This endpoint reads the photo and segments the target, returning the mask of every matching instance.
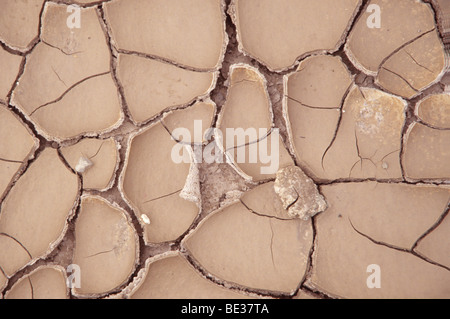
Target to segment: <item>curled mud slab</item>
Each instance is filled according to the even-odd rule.
[[[450,8],[448,0],[168,0],[1,0],[0,5],[0,298],[20,299],[183,298],[257,299],[394,298],[450,298],[450,205]]]

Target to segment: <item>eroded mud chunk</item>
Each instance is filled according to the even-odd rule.
[[[257,69],[245,64],[235,64],[230,67],[230,80],[226,101],[219,116],[217,126],[221,134],[216,135],[217,142],[221,149],[226,151],[227,158],[244,178],[257,182],[275,177],[276,171],[280,168],[293,165],[292,159],[287,151],[277,130],[272,129],[273,123],[273,115],[265,78]]]
[[[2,48],[0,46],[0,70],[2,71],[0,77],[0,100],[6,100],[8,94],[11,89],[16,78],[19,72],[20,64],[21,66],[22,57],[15,55],[11,54]]]
[[[77,201],[79,188],[79,181],[76,175],[70,172],[59,158],[56,150],[46,149],[39,156],[36,161],[32,163],[23,176],[19,179],[3,201],[0,214],[0,244],[2,248],[0,252],[0,265],[9,277],[29,262],[48,254],[62,238],[67,228],[67,221],[72,213]]]
[[[105,5],[106,18],[111,27],[112,35],[115,42],[120,49],[144,53],[163,58],[184,66],[200,69],[215,69],[220,65],[226,42],[226,36],[224,28],[224,15],[221,0],[198,0],[187,2],[183,0],[177,0],[168,2],[164,0],[119,0],[110,2]]]
[[[42,266],[31,273],[22,277],[8,292],[5,297],[5,299],[68,299],[68,289],[66,285],[66,275],[64,270],[62,267],[54,266]]]
[[[324,154],[334,138],[339,121],[343,104],[352,83],[351,74],[339,57],[325,56],[315,56],[306,59],[300,63],[296,71],[285,76],[284,81],[285,98],[283,102],[284,116],[288,125],[288,133],[297,158],[304,169],[312,176],[316,178],[327,178],[322,165],[322,159]]]
[[[366,216],[366,210],[361,205],[365,200],[372,201],[372,192],[367,193],[364,198],[358,198],[359,204],[354,205],[355,199],[351,194],[358,189],[359,184],[350,185],[344,184],[323,186],[322,190],[329,204],[329,208],[323,213],[317,216],[315,223],[317,234],[315,248],[313,256],[313,270],[309,284],[332,295],[348,298],[442,298],[449,297],[450,274],[447,269],[431,263],[414,255],[406,250],[399,250],[378,242],[379,237],[371,238],[374,232],[383,232],[390,237],[394,236],[401,240],[401,234],[389,234],[390,231],[398,232],[397,227],[393,230],[389,230],[390,226],[389,219],[394,218],[397,213],[395,195],[391,193],[392,198],[387,201],[386,206],[381,202],[377,204],[380,213],[392,206],[392,214],[384,213],[386,220],[382,223],[371,214]],[[431,202],[427,192],[433,189],[425,189],[422,197],[415,199],[421,202],[421,208],[417,211],[411,212],[405,209],[401,214],[410,215],[402,221],[406,223],[417,223],[417,229],[422,228],[418,220],[428,217],[420,215],[429,211],[424,208]],[[351,225],[357,215],[360,220],[365,219],[367,225],[364,230],[357,228],[356,222]],[[415,187],[408,185],[406,186],[392,186],[399,191],[403,187]],[[375,277],[375,271],[382,275],[379,282]],[[372,184],[371,188],[377,192],[376,184]],[[375,284],[380,285],[380,289],[373,289]],[[370,235],[363,233],[368,230],[372,230]],[[414,218],[416,212],[420,214]],[[425,209],[421,214],[420,209]]]
[[[413,123],[408,130],[405,139],[403,158],[406,177],[416,180],[445,180],[450,178],[450,130],[444,130],[434,129],[419,123]]]
[[[236,299],[246,298],[246,296],[235,291],[229,290],[221,286],[215,284],[201,276],[183,257],[178,254],[171,254],[148,263],[145,276],[134,291],[130,295],[132,299],[174,299],[188,299],[192,298],[197,299]]]
[[[111,54],[97,14],[95,8],[80,9],[80,17],[83,27],[70,29],[67,25],[67,5],[46,2],[42,22],[41,40],[27,58],[25,69],[13,94],[11,103],[16,106],[36,123],[40,132],[50,139],[59,140],[71,138],[87,133],[96,133],[110,130],[121,122],[122,116],[118,93],[110,72],[110,60]]]
[[[435,24],[433,11],[429,5],[420,1],[408,0],[391,1],[385,0],[371,0],[369,6],[376,5],[375,9],[367,10],[356,23],[349,36],[345,48],[347,54],[356,67],[369,74],[377,77],[376,82],[389,92],[408,98],[412,98],[418,94],[424,89],[439,80],[444,69],[445,61],[444,47],[438,35],[438,31]],[[382,19],[378,27],[370,27],[372,19]],[[381,16],[377,18],[372,15],[377,13]]]
[[[198,213],[197,205],[182,198],[180,194],[184,187],[191,168],[188,146],[181,145],[176,142],[162,124],[159,122],[140,132],[131,139],[127,158],[126,167],[121,178],[122,188],[125,197],[135,209],[138,217],[142,223],[141,215],[146,214],[151,224],[143,223],[145,242],[156,243],[174,240],[184,233],[189,227]],[[181,161],[177,164],[172,157],[173,148],[180,147]],[[183,155],[187,156],[187,162],[183,161]]]
[[[352,178],[400,179],[402,177],[400,163],[401,138],[405,117],[406,102],[398,97],[373,89],[354,86],[345,100],[340,123],[335,136],[323,156],[322,164],[324,172],[329,179]]]
[[[25,164],[27,158],[31,156],[35,149],[37,149],[39,142],[17,117],[10,111],[7,108],[0,104],[0,197],[1,197],[11,181],[13,177]]]
[[[214,88],[217,74],[214,72],[201,72],[189,70],[175,66],[171,64],[155,60],[132,55],[120,54],[118,61],[118,76],[123,87],[128,107],[133,120],[137,123],[142,123],[154,117],[166,109],[187,105],[197,98],[207,95]]]
[[[450,94],[437,94],[429,96],[418,102],[416,106],[415,113],[423,122],[433,127],[440,129],[450,129]]]
[[[310,221],[303,221],[298,219],[286,220],[262,216],[251,212],[241,203],[237,203],[218,211],[207,217],[195,231],[186,238],[185,245],[195,259],[210,273],[223,280],[251,288],[269,290],[287,293],[292,293],[296,288],[305,272],[308,261],[308,252],[312,242],[312,226]]]
[[[61,153],[69,164],[74,170],[82,175],[83,179],[83,188],[88,189],[105,190],[111,186],[118,163],[119,157],[118,150],[114,139],[111,138],[106,140],[92,139],[84,139],[78,143],[68,147],[62,148]]]
[[[450,219],[447,214],[444,220],[440,223],[438,227],[429,234],[420,242],[415,250],[433,261],[450,268],[450,255],[447,253],[450,249],[450,238],[448,235],[450,232]]]
[[[24,52],[32,42],[38,38],[40,13],[45,0],[28,0],[24,1],[8,0],[4,0],[2,3],[2,9],[0,12],[0,40],[4,42],[11,47]]]
[[[82,198],[80,213],[76,221],[75,232],[75,247],[73,263],[80,267],[81,277],[80,287],[72,288],[77,295],[98,295],[106,293],[118,287],[126,281],[133,271],[137,256],[137,237],[134,229],[127,217],[126,213],[118,207],[97,196],[86,196]]]
[[[166,117],[162,119],[162,122],[171,133],[174,138],[185,143],[190,143],[201,144],[207,142],[212,136],[206,136],[206,133],[210,133],[208,129],[212,128],[215,112],[216,114],[216,104],[212,101],[207,101],[205,102],[198,102],[188,108],[179,110],[172,112]],[[178,132],[180,134],[174,134],[174,132]]]
[[[327,204],[323,196],[318,191],[317,187],[311,178],[309,178],[298,166],[289,166],[289,167],[282,169],[277,172],[276,179],[274,185],[275,192],[278,194],[283,204],[283,206],[291,217],[297,217],[306,220],[318,213],[322,212],[327,208]]]
[[[294,1],[284,0],[275,2],[270,0],[234,0],[230,11],[237,28],[238,38],[241,50],[262,62],[272,70],[280,71],[291,67],[297,59],[313,52],[331,52],[337,50],[344,39],[346,32],[361,3],[357,0],[323,0],[311,2],[306,0],[298,0]]]

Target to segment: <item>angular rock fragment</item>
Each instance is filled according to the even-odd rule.
[[[318,191],[317,187],[311,179],[297,166],[290,166],[277,171],[274,187],[275,192],[279,195],[284,208],[290,216],[307,220],[311,217],[323,211],[327,208],[327,204],[324,198]]]
[[[183,142],[199,144],[206,143],[209,137],[204,135],[206,134],[208,129],[212,127],[215,113],[216,113],[216,106],[214,102],[210,100],[203,102],[198,102],[191,106],[185,109],[177,110],[172,112],[162,119],[162,122],[167,129],[171,132],[172,136],[174,135],[174,130],[181,129],[187,129],[189,133],[190,139],[184,136]],[[174,136],[175,139],[179,140],[179,136]]]
[[[122,117],[118,93],[110,72],[110,62],[111,54],[102,29],[95,8],[82,8],[80,14],[82,28],[68,28],[67,23],[67,5],[46,2],[43,14],[41,40],[27,58],[25,69],[12,95],[12,104],[16,106],[29,117],[37,122],[38,126],[46,137],[58,140],[70,138],[86,133],[93,133],[110,130],[121,122]]]
[[[164,110],[178,106],[183,106],[190,103],[197,98],[206,96],[215,87],[217,72],[201,72],[184,69],[165,62],[134,55],[120,54],[118,62],[118,76],[123,87],[128,107],[132,118],[136,123],[140,124],[154,117]]]
[[[401,179],[400,155],[402,131],[405,119],[406,102],[399,98],[375,89],[367,88],[361,88],[354,86],[350,91],[344,103],[340,121],[335,136],[323,155],[323,160],[322,164],[325,176],[329,179],[353,178]]]
[[[316,241],[313,256],[313,264],[311,277],[306,284],[330,295],[346,298],[448,298],[450,294],[450,274],[448,270],[428,262],[412,254],[406,250],[395,249],[375,241],[351,223],[358,216],[365,218],[367,223],[372,223],[371,227],[382,232],[384,227],[394,226],[392,232],[397,232],[397,228],[400,223],[373,225],[378,219],[371,217],[364,217],[366,212],[363,207],[359,208],[353,205],[354,199],[359,197],[349,196],[342,198],[343,194],[351,195],[351,191],[345,191],[346,184],[322,186],[322,191],[329,204],[329,208],[315,219],[316,233]],[[417,216],[402,221],[407,223],[413,218],[413,222],[419,224],[419,219],[425,217]],[[425,193],[423,199],[423,205],[429,202]],[[372,192],[365,196],[366,201],[371,199]],[[380,289],[373,289],[374,284],[380,284]],[[354,184],[353,189],[357,189],[360,184]],[[391,202],[395,202],[394,195]],[[384,232],[389,232],[387,227]]]
[[[0,47],[0,68],[1,72],[0,79],[0,100],[6,101],[8,93],[11,89],[16,78],[19,72],[19,69],[23,58],[20,56],[12,54]]]
[[[237,35],[239,42],[239,50],[255,58],[266,65],[270,70],[281,71],[292,66],[296,60],[308,54],[322,52],[331,52],[336,51],[345,39],[346,32],[359,8],[361,1],[355,0],[342,0],[338,1],[324,0],[311,2],[306,0],[287,1],[253,0],[249,1],[233,0],[230,13],[237,28]]]
[[[81,280],[80,287],[73,288],[75,295],[92,296],[105,294],[117,288],[128,280],[135,268],[135,264],[138,254],[138,238],[129,218],[125,212],[116,205],[110,203],[98,196],[84,196],[82,199],[80,212],[76,222],[75,231],[75,247],[73,263],[79,266]]]
[[[204,278],[178,253],[168,253],[170,254],[155,257],[147,260],[145,271],[138,274],[139,278],[137,283],[133,285],[131,292],[127,294],[132,299],[228,299],[240,299],[247,298],[247,296],[236,291],[230,290],[216,284]]]
[[[450,130],[444,130],[434,129],[419,123],[413,123],[409,128],[405,137],[403,157],[403,164],[406,178],[416,180],[446,180],[450,178],[450,145]]]
[[[256,214],[247,209],[242,203],[238,202],[215,212],[204,219],[195,230],[184,239],[183,244],[198,263],[211,275],[223,280],[253,289],[269,290],[289,294],[294,292],[304,276],[308,262],[308,256],[312,241],[312,226],[310,221],[302,221],[298,219],[286,220]]]
[[[156,243],[175,240],[187,230],[199,212],[197,205],[182,198],[180,194],[184,188],[192,167],[189,146],[178,144],[160,122],[139,132],[131,137],[128,148],[126,163],[120,181],[120,187],[128,203],[133,207],[144,230],[144,239],[146,243]],[[142,213],[148,216],[150,224],[144,223],[141,217]]]
[[[322,157],[333,139],[340,117],[341,108],[352,83],[352,78],[348,70],[339,57],[325,56],[315,56],[306,59],[300,63],[296,71],[284,77],[284,88],[283,113],[286,121],[291,144],[301,167],[307,171],[310,175],[320,179],[326,178],[326,174],[323,169],[322,162]]]
[[[30,166],[24,175],[19,179],[3,201],[0,214],[0,244],[2,248],[0,252],[0,265],[5,273],[9,277],[24,266],[48,254],[61,240],[67,228],[67,220],[72,215],[77,202],[80,185],[77,176],[69,171],[59,158],[57,152],[51,149],[45,149]]]
[[[423,238],[415,249],[419,253],[425,256],[431,260],[447,267],[450,268],[450,254],[448,253],[450,250],[450,239],[449,235],[450,231],[450,219],[447,215],[442,221],[436,229],[435,229],[424,238]]]
[[[422,121],[426,124],[435,128],[440,129],[450,129],[450,94],[437,94],[435,95],[431,95],[425,98],[416,104],[415,115]]]
[[[40,13],[45,0],[29,0],[25,1],[5,0],[2,3],[2,9],[0,12],[0,40],[12,48],[21,51],[25,51],[31,43],[38,38]]]
[[[29,274],[24,276],[9,290],[5,296],[5,299],[68,299],[68,289],[66,285],[66,275],[64,269],[59,266],[41,266]]]
[[[445,62],[444,48],[438,34],[434,19],[433,11],[430,6],[420,1],[408,0],[391,1],[385,0],[371,0],[368,5],[379,5],[381,22],[379,28],[371,24],[375,18],[373,9],[364,12],[356,23],[349,36],[345,48],[346,53],[354,65],[367,74],[377,77],[376,82],[390,92],[408,98],[412,98],[417,95],[423,90],[439,80],[443,73]]]
[[[27,159],[31,158],[34,152],[39,147],[39,140],[33,136],[32,132],[10,111],[0,103],[0,198],[2,198],[5,191],[16,173],[20,171],[25,166]]]
[[[227,41],[225,30],[225,18],[223,10],[224,5],[221,0],[197,0],[188,2],[181,0],[167,2],[163,0],[115,0],[104,5],[106,18],[111,29],[113,40],[119,49],[143,53],[169,61],[187,67],[203,70],[217,69],[221,64]]]
[[[61,152],[68,163],[74,170],[82,175],[83,179],[83,189],[105,190],[111,187],[114,180],[115,175],[119,162],[118,146],[112,137],[106,140],[92,139],[84,139],[74,145],[62,148]]]

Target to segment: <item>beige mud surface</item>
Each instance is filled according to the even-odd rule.
[[[282,298],[305,299],[346,298],[450,298],[450,12],[448,0],[278,0],[82,0],[0,0],[0,298]],[[226,129],[240,129],[248,135],[226,137]],[[272,153],[278,160],[273,171],[266,157]],[[263,148],[266,156],[252,156]]]

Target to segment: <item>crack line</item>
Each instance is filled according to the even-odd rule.
[[[114,251],[115,247],[109,250],[103,251],[89,255],[83,258],[88,258],[96,256]]]
[[[356,232],[360,235],[371,241],[373,243],[377,245],[383,246],[391,249],[410,254],[426,262],[442,268],[446,270],[450,271],[450,268],[446,266],[433,261],[415,251],[408,249],[403,248],[388,244],[383,242],[377,241],[369,236],[361,232],[355,228],[350,219],[349,217],[348,219],[349,221],[351,226],[354,230]]]
[[[409,57],[419,66],[428,71],[431,73],[433,73],[433,71],[432,71],[425,66],[419,63],[405,48],[404,50]]]
[[[12,239],[20,245],[26,252],[30,258],[31,259],[33,259],[32,255],[30,253],[26,247],[18,240],[14,237],[6,233],[2,232],[0,232],[0,235],[3,235],[4,236]]]
[[[404,48],[410,44],[421,38],[437,29],[435,27],[430,30],[429,30],[410,40],[406,42],[393,51],[381,61],[378,71],[378,73],[383,66],[393,55],[397,53]]]
[[[419,90],[417,89],[409,83],[410,82],[401,75],[383,66],[384,67],[380,67],[383,69],[394,75],[395,75],[405,82],[409,87],[417,93],[419,93]]]
[[[0,161],[2,161],[10,163],[14,163],[23,164],[23,161],[12,160],[1,158],[0,157]]]
[[[39,106],[35,109],[29,114],[30,117],[37,111],[42,108],[51,104],[58,102],[63,99],[65,95],[69,93],[72,89],[86,81],[87,81],[93,78],[109,74],[111,72],[109,71],[101,73],[93,75],[92,75],[77,82],[71,86],[65,91],[63,93],[61,96],[54,100],[46,103],[40,106]]]
[[[335,141],[340,128],[343,116],[343,109],[345,101],[350,92],[353,87],[353,82],[352,82],[347,89],[342,98],[339,109],[340,110],[339,115],[338,122],[337,122],[335,131],[333,137],[328,146],[325,150],[322,156],[321,161],[321,165],[323,170],[325,171],[324,164],[324,159],[328,152],[331,148]],[[359,86],[355,86],[358,88],[359,90]]]
[[[168,197],[182,191],[182,189],[178,189],[180,190],[177,190],[171,193],[167,194],[154,198],[144,201],[143,203],[146,203],[158,200],[163,198]]]
[[[285,95],[285,97],[297,103],[302,105],[303,106],[311,109],[326,110],[337,110],[341,108],[339,107],[328,107],[314,106],[308,105],[298,100],[287,95]]]

